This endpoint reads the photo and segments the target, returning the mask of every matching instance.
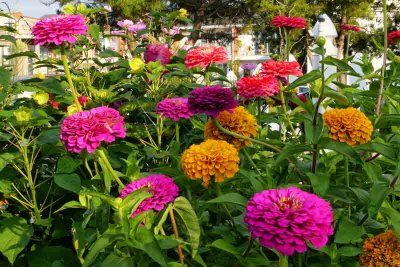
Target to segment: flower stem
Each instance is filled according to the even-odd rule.
[[[261,173],[254,162],[249,154],[246,149],[247,148],[243,148],[242,150],[244,154],[249,161],[250,163],[259,175],[261,175]]]
[[[108,170],[110,172],[114,179],[119,185],[122,189],[124,186],[124,185],[115,172],[109,161],[109,160],[105,153],[103,149],[102,150],[101,148],[96,150],[96,154],[102,159]]]
[[[351,38],[351,31],[348,31],[348,35],[347,42],[346,50],[345,59],[348,59],[349,55],[350,42]]]
[[[221,205],[225,212],[229,218],[232,224],[234,231],[240,235],[240,234],[237,229],[236,225],[234,221],[234,219],[229,210],[225,204],[226,203],[221,203]],[[222,196],[223,195],[220,187],[220,184],[216,182],[215,185],[215,191],[218,197]]]
[[[388,21],[387,10],[387,0],[383,0],[383,15],[384,19],[383,23],[384,33],[384,44],[383,59],[383,63],[381,71],[381,76],[380,87],[379,91],[378,100],[376,108],[376,114],[379,116],[381,112],[382,101],[383,99],[383,95],[385,87],[384,80],[386,67],[387,61],[388,41],[387,38],[388,34],[387,25]]]
[[[346,184],[346,185],[349,189],[350,185],[349,173],[348,168],[349,168],[348,159],[345,155],[344,158],[344,173]],[[348,206],[348,212],[350,218],[351,215],[351,205]]]
[[[173,228],[174,234],[176,240],[179,240],[179,235],[176,222],[174,215],[173,209],[170,209],[169,212],[170,217]],[[182,249],[179,243],[177,245],[177,249],[179,257],[179,259],[182,266],[184,263],[184,256],[182,250]]]
[[[292,123],[289,117],[287,110],[286,103],[282,86],[280,81],[280,95],[282,103],[283,110],[284,112],[284,116],[295,138],[298,139],[298,138]]]
[[[79,102],[78,98],[78,94],[74,86],[71,75],[70,70],[68,64],[67,57],[64,45],[61,45],[60,49],[61,53],[61,58],[62,60],[65,73],[67,79],[71,90],[74,101],[78,111],[82,111],[82,108]]]
[[[279,267],[288,267],[288,260],[287,256],[283,255],[284,254],[279,253]]]
[[[261,145],[266,146],[277,152],[280,152],[281,150],[273,145],[266,143],[266,142],[241,135],[234,132],[232,132],[222,127],[220,123],[214,118],[212,118],[212,120],[217,129],[226,134],[241,139],[253,142]]]
[[[176,140],[178,144],[180,143],[179,128],[179,124],[177,121],[175,124],[175,132],[176,132],[175,134]]]
[[[258,123],[261,128],[262,128],[261,115],[261,99],[259,96],[257,99],[258,116]]]

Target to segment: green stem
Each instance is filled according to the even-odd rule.
[[[246,149],[247,148],[243,148],[242,150],[244,154],[249,161],[250,163],[259,175],[261,175],[261,173],[254,162],[249,154]]]
[[[212,118],[212,120],[214,124],[217,128],[219,130],[223,133],[230,135],[237,138],[253,142],[261,145],[266,146],[277,152],[279,152],[282,150],[272,145],[262,141],[241,135],[234,132],[232,132],[222,127],[220,123],[214,118]]]
[[[28,145],[24,145],[21,147],[23,151],[24,166],[26,174],[26,178],[27,178],[32,197],[32,204],[36,220],[40,220],[41,216],[40,210],[38,206],[36,194],[36,187],[34,183],[34,178],[33,180],[32,173],[33,165],[29,159],[28,154]]]
[[[349,171],[348,172],[349,166],[348,159],[345,155],[344,158],[344,173],[346,185],[349,189],[350,186]],[[351,207],[349,204],[348,208],[349,218],[351,215]]]
[[[261,119],[261,111],[262,113],[261,106],[261,99],[259,96],[257,99],[258,116],[258,123],[261,128],[262,128]]]
[[[102,148],[96,150],[96,154],[102,159],[108,170],[112,175],[114,179],[119,185],[122,188],[124,188],[124,185],[115,172],[109,161],[109,160],[104,151]]]
[[[179,124],[177,121],[175,124],[175,129],[176,135],[175,133],[176,140],[178,144],[180,143],[179,128]]]
[[[206,86],[210,86],[211,84],[211,77],[209,72],[207,72],[207,68],[206,68],[204,76],[205,78]]]
[[[280,95],[282,103],[283,110],[284,112],[284,116],[289,126],[291,131],[292,131],[293,135],[297,140],[298,138],[298,137],[296,133],[292,123],[289,117],[287,110],[286,103],[284,95],[282,83],[280,81]]]
[[[383,0],[383,9],[384,23],[383,21],[384,27],[384,48],[383,59],[383,63],[381,71],[381,77],[379,93],[378,100],[376,108],[376,114],[379,116],[381,112],[381,108],[383,99],[383,95],[385,87],[384,84],[385,73],[387,61],[388,43],[387,37],[388,35],[388,29],[387,31],[388,25],[387,4],[387,0]]]
[[[298,266],[296,267],[302,267],[303,260],[302,259],[302,253],[298,253]]]
[[[345,59],[348,59],[349,55],[349,51],[351,36],[351,31],[348,31],[348,36],[346,50]]]
[[[290,45],[289,34],[287,28],[284,28],[285,42],[286,40],[285,45],[285,60],[288,61],[289,61],[290,53]]]
[[[226,203],[220,203],[220,204],[224,210],[226,214],[230,220],[232,224],[234,231],[240,235],[240,234],[237,229],[236,225],[234,221],[234,219],[229,210],[225,204]],[[216,182],[215,185],[215,191],[218,197],[223,195],[220,186],[220,184]]]
[[[280,253],[279,254],[279,267],[288,267],[288,257]]]
[[[61,45],[61,58],[63,63],[65,74],[71,90],[74,101],[78,111],[82,111],[82,108],[79,102],[78,97],[79,96],[75,88],[73,83],[72,78],[68,64],[67,56],[66,53],[64,45]]]

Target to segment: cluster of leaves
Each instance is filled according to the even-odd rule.
[[[161,99],[171,96],[186,96],[191,89],[203,86],[201,77],[212,77],[212,82],[232,87],[222,70],[216,67],[188,69],[184,66],[185,51],[177,51],[168,65],[163,66],[157,62],[147,64],[141,73],[133,74],[130,69],[128,57],[141,55],[149,39],[141,40],[126,35],[120,36],[128,43],[137,43],[122,55],[113,51],[101,49],[100,38],[106,35],[97,24],[90,24],[88,35],[69,48],[73,82],[80,94],[90,98],[84,109],[102,105],[116,106],[125,118],[127,137],[106,146],[104,150],[121,180],[127,183],[151,173],[162,173],[173,177],[180,189],[180,196],[159,213],[149,211],[130,219],[133,210],[151,194],[139,190],[124,199],[118,198],[118,185],[114,183],[109,167],[105,162],[88,153],[72,154],[66,151],[59,139],[60,121],[69,114],[64,110],[73,103],[60,60],[56,58],[36,62],[36,68],[45,66],[60,70],[57,75],[44,79],[36,78],[20,81],[11,81],[12,68],[0,66],[0,199],[3,204],[0,208],[0,265],[28,266],[178,266],[177,244],[182,248],[187,266],[276,266],[277,254],[252,242],[243,218],[247,201],[255,192],[292,185],[317,194],[330,201],[335,213],[335,232],[327,246],[318,251],[311,247],[307,253],[289,259],[290,266],[335,266],[357,266],[363,239],[392,227],[400,234],[400,208],[398,202],[400,186],[397,180],[400,173],[400,108],[398,71],[400,64],[393,54],[384,78],[375,71],[367,54],[359,64],[364,74],[358,73],[344,61],[330,57],[324,58],[324,64],[337,68],[338,72],[331,75],[322,84],[323,74],[318,70],[312,71],[285,87],[282,96],[298,106],[288,113],[282,105],[262,105],[270,111],[262,113],[259,138],[279,148],[280,152],[255,144],[240,152],[240,171],[235,177],[224,182],[220,188],[204,188],[199,181],[188,180],[181,169],[180,158],[182,151],[191,145],[202,141],[206,116],[198,116],[179,122],[182,139],[179,143],[175,141],[175,122],[163,119],[155,113],[155,106]],[[375,129],[372,142],[355,147],[330,141],[320,113],[317,118],[317,124],[313,125],[315,106],[311,98],[324,99],[323,107],[341,108],[351,106],[361,109],[372,121]],[[157,39],[161,36],[162,23],[174,21],[175,14],[153,13],[154,25],[143,32]],[[24,92],[46,92],[61,105],[56,110],[50,104],[40,104],[32,98],[19,96]],[[349,86],[336,81],[340,75],[352,75],[370,83],[369,90],[360,90],[356,84]],[[306,84],[310,84],[311,94],[306,104],[299,100],[293,90]],[[384,104],[381,115],[374,115],[382,77],[385,83]],[[174,238],[171,214],[176,215],[180,239]],[[250,101],[245,105],[255,115],[258,103]],[[7,57],[31,56],[37,58],[35,54],[26,52]],[[288,126],[288,120],[300,130],[292,132]],[[89,49],[96,52],[96,58],[89,58]],[[0,38],[13,42],[11,35],[5,35]],[[1,30],[13,32],[12,28],[2,26]],[[174,38],[166,40],[171,47],[174,42]],[[318,161],[313,161],[314,153],[318,153]]]

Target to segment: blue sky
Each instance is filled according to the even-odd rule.
[[[22,12],[25,16],[38,17],[40,17],[47,14],[55,14],[58,7],[57,3],[49,6],[47,6],[41,3],[40,0],[0,0],[0,2],[5,2],[9,5],[12,12],[18,11]],[[5,5],[1,3],[0,4],[0,8],[7,12],[7,9]],[[44,3],[47,0],[43,0]]]

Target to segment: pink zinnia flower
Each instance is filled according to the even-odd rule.
[[[250,76],[241,78],[237,83],[237,91],[239,95],[243,98],[248,99],[259,97],[268,97],[273,96],[279,93],[279,85],[278,80],[276,76],[270,75],[264,75],[260,76]]]
[[[135,34],[138,32],[143,30],[146,29],[146,24],[141,20],[140,20],[135,24],[129,25],[128,27],[128,31]]]
[[[248,227],[253,239],[259,239],[261,245],[268,248],[274,249],[283,254],[289,256],[296,252],[301,253],[307,251],[307,242],[309,242],[318,249],[326,245],[328,241],[328,237],[334,233],[332,225],[333,219],[333,212],[329,203],[316,195],[306,192],[294,187],[284,189],[271,189],[256,193],[248,203],[246,209],[246,214],[244,220]]]
[[[393,31],[389,33],[387,38],[390,43],[395,45],[398,41],[399,39],[400,41],[400,32],[398,29],[397,31]]]
[[[340,27],[342,31],[349,31],[360,32],[361,30],[358,26],[346,24],[342,24]]]
[[[145,63],[147,63],[153,61],[160,61],[162,65],[165,65],[171,63],[171,58],[172,54],[170,50],[164,45],[160,44],[150,44],[146,46],[144,53],[144,57]]]
[[[175,35],[180,34],[180,28],[176,26],[173,26],[172,28],[168,30],[167,28],[163,28],[162,31],[167,34],[172,36]]]
[[[307,27],[307,22],[304,18],[300,17],[291,17],[281,16],[277,16],[272,19],[272,25],[275,27],[282,27],[295,28],[302,29]]]
[[[125,20],[127,19],[120,21],[117,22],[117,25],[122,28],[126,28],[126,29],[130,26],[134,24],[133,21],[129,20]]]
[[[226,51],[224,47],[220,47],[211,46],[207,47],[201,47],[189,50],[186,57],[185,62],[186,67],[189,68],[200,67],[204,68],[213,63],[226,63],[228,60],[228,56]]]
[[[179,195],[179,190],[178,186],[174,183],[173,179],[167,176],[160,174],[155,174],[136,180],[124,187],[120,194],[120,197],[123,198],[127,197],[130,193],[143,188],[147,188],[150,193],[151,191],[152,196],[142,201],[141,203],[131,216],[132,218],[145,211],[152,209],[157,212],[163,210],[166,205],[167,204],[174,201],[175,197]]]
[[[80,105],[85,106],[85,105],[89,100],[89,98],[85,96],[80,96],[79,95],[78,100],[80,104]]]
[[[198,88],[190,92],[189,97],[188,103],[189,107],[189,111],[193,113],[193,114],[204,113],[210,116],[214,117],[218,116],[220,112],[227,110],[231,110],[237,106],[237,102],[235,98],[232,90],[219,86],[206,86],[208,87]]]
[[[289,62],[285,61],[268,60],[262,64],[261,73],[263,75],[274,75],[276,76],[285,77],[289,75],[298,76],[302,76],[303,74],[301,69],[300,68],[300,64],[296,61]]]
[[[254,70],[257,66],[256,64],[250,63],[245,63],[241,65],[241,68],[244,70]]]
[[[103,106],[95,108],[88,111],[79,112],[64,119],[61,126],[61,140],[68,151],[78,153],[86,149],[89,153],[93,153],[101,144],[102,141],[110,143],[115,141],[116,137],[123,138],[126,136],[126,132],[124,128],[124,119],[117,110]]]
[[[120,30],[112,30],[111,33],[113,35],[123,35],[124,33],[124,31]]]
[[[103,7],[106,11],[111,12],[112,12],[112,7],[108,5],[106,5]]]
[[[178,121],[183,118],[188,119],[193,115],[188,109],[188,100],[189,99],[180,97],[178,98],[171,98],[165,99],[161,101],[157,104],[156,111],[157,114],[161,114],[163,118],[169,118]]]
[[[38,44],[42,45],[50,44],[61,45],[65,41],[73,45],[76,41],[75,35],[81,35],[86,34],[88,28],[84,17],[80,15],[59,15],[48,18],[43,19],[36,23],[32,28],[32,33],[35,37],[34,44]]]

